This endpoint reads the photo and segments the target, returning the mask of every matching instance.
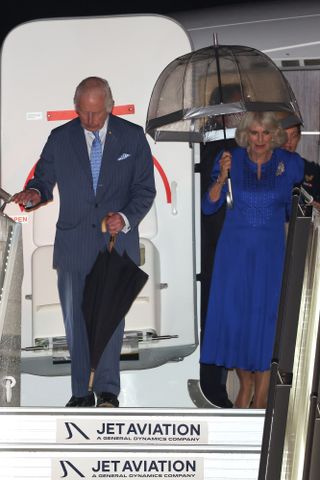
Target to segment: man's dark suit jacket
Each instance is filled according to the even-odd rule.
[[[122,212],[128,219],[131,229],[125,234],[121,232],[117,236],[116,249],[122,253],[125,249],[129,255],[137,264],[139,260],[138,224],[150,209],[155,195],[152,155],[142,127],[110,114],[96,196],[93,190],[91,171],[84,131],[78,118],[54,129],[47,140],[36,168],[34,178],[28,183],[27,188],[36,188],[41,192],[42,203],[53,200],[53,188],[57,183],[60,199],[60,209],[56,229],[53,263],[53,267],[66,271],[77,271],[88,272],[93,264],[98,253],[105,245],[107,240],[101,232],[101,220],[108,212]]]

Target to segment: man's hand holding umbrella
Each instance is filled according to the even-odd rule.
[[[109,232],[111,236],[113,236],[119,233],[124,228],[125,224],[125,222],[121,214],[113,212],[109,212],[103,219],[101,223],[102,232]]]

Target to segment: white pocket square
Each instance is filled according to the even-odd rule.
[[[131,154],[125,153],[123,153],[117,160],[117,161],[121,161],[126,159],[127,158],[131,156]]]

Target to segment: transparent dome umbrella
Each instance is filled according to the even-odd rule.
[[[224,139],[233,138],[241,116],[248,111],[280,111],[294,114],[301,119],[299,107],[289,83],[275,63],[266,55],[260,51],[250,47],[233,45],[218,45],[214,36],[214,44],[179,57],[172,61],[160,74],[152,92],[147,115],[146,131],[156,142],[163,141],[202,142],[204,143]],[[230,182],[228,193],[232,194]]]

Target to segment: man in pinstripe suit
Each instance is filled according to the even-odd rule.
[[[105,349],[95,374],[94,389],[95,395],[87,392],[90,368],[86,329],[81,307],[85,279],[93,264],[99,251],[105,247],[109,235],[117,235],[116,249],[121,253],[125,250],[135,262],[139,264],[139,248],[138,225],[151,207],[155,194],[153,163],[149,146],[141,127],[112,115],[113,100],[111,91],[107,81],[99,77],[87,77],[76,87],[74,102],[78,117],[52,131],[43,149],[32,180],[28,183],[25,190],[15,195],[14,199],[16,203],[35,206],[45,204],[53,199],[53,188],[57,183],[60,199],[60,209],[54,246],[53,265],[58,275],[58,287],[71,359],[72,396],[66,406],[71,407],[98,406],[117,407],[120,388],[120,356],[124,326],[124,319],[120,324]],[[90,163],[90,155],[93,143],[96,137],[101,144],[102,157],[96,184]],[[102,219],[107,216],[107,235],[102,234],[100,226]]]

